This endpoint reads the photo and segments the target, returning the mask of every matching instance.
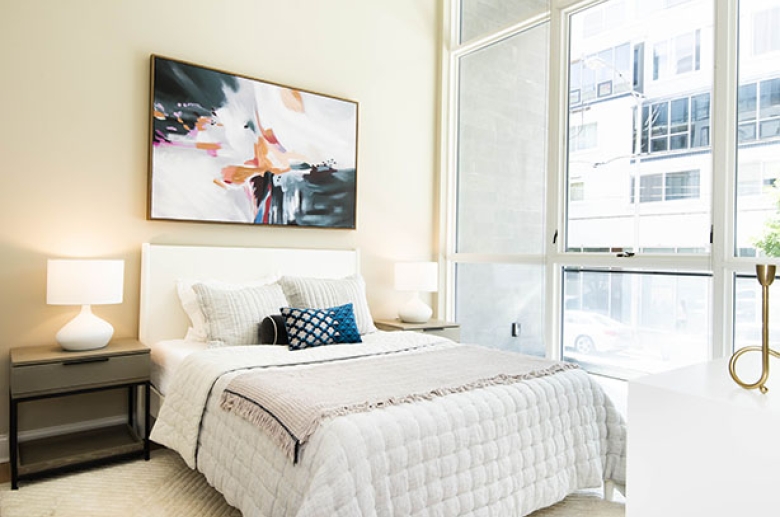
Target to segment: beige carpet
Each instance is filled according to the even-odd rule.
[[[35,481],[22,482],[20,490],[12,491],[9,483],[0,484],[0,517],[90,517],[123,516],[138,517],[240,517],[240,512],[226,504],[222,496],[208,485],[202,475],[187,468],[176,453],[162,449],[152,451],[152,459],[148,462],[137,460]],[[535,513],[533,517],[567,517],[571,516],[624,517],[624,508],[622,504],[605,502],[593,494],[575,494],[555,506]]]

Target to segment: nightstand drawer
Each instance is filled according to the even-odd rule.
[[[150,358],[148,353],[138,354],[72,358],[53,363],[41,364],[19,365],[12,367],[10,383],[12,395],[16,397],[54,393],[63,390],[71,391],[96,385],[121,384],[136,380],[148,380],[150,367]]]

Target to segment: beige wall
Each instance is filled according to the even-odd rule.
[[[398,259],[434,259],[437,141],[439,0],[395,0],[389,3],[360,0],[0,0],[0,96],[2,100],[0,182],[0,286],[0,392],[7,393],[8,348],[51,343],[58,328],[77,313],[77,308],[45,305],[46,258],[68,256],[119,258],[126,260],[125,295],[122,305],[95,307],[95,312],[115,325],[115,336],[135,336],[137,331],[140,248],[142,242],[244,246],[360,248],[371,308],[376,316],[393,316],[402,296],[392,291],[392,263]],[[257,227],[146,221],[148,135],[149,57],[153,53],[360,102],[357,231]],[[103,395],[62,404],[42,404],[21,417],[25,428],[58,424],[107,412]],[[0,434],[8,433],[7,397],[0,397]]]

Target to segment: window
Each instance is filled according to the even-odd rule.
[[[780,32],[777,28],[780,21],[780,0],[740,0],[740,12],[738,66],[737,129],[736,205],[734,255],[742,257],[760,257],[766,254],[759,244],[776,232],[769,223],[777,220],[780,208],[780,190],[775,182],[780,175],[780,79],[780,60],[774,52],[780,49]]]
[[[632,88],[631,78],[632,76],[631,45],[627,42],[616,46],[603,49],[587,56],[581,60],[576,60],[571,63],[570,76],[570,93],[572,97],[572,105],[629,92]]]
[[[502,28],[508,24],[526,17],[530,17],[545,13],[549,8],[549,0],[524,0],[520,2],[513,0],[459,0],[460,12],[460,24],[458,37],[459,41],[464,42],[478,37],[482,37]]]
[[[737,194],[739,197],[746,196],[754,196],[762,193],[763,187],[761,173],[761,163],[743,163],[740,167],[738,179],[738,185]]]
[[[780,79],[772,79],[753,83],[739,85],[738,96],[738,139],[740,143],[754,141],[758,139],[769,139],[780,136]]]
[[[583,201],[585,198],[585,185],[583,181],[573,181],[569,187],[569,201]]]
[[[640,203],[654,202],[663,200],[663,195],[664,191],[663,186],[663,174],[654,174],[652,175],[645,175],[640,178]]]
[[[758,55],[780,50],[780,31],[777,30],[780,25],[780,7],[773,7],[773,8],[756,12],[753,16],[754,21],[753,38],[753,48],[754,54]]]
[[[734,331],[734,339],[735,349],[747,346],[762,346],[762,296],[761,287],[754,275],[739,274],[734,276]],[[780,328],[776,325],[769,324],[769,337],[770,343],[777,343],[780,338]],[[769,303],[769,317],[772,322],[777,321],[780,316],[780,308],[775,304]],[[780,284],[776,281],[769,286],[770,300],[780,297]]]
[[[631,377],[686,365],[706,347],[709,341],[711,285],[711,277],[707,274],[649,274],[638,272],[623,272],[619,273],[571,267],[564,269],[563,280],[564,302],[562,324],[563,358],[578,363],[590,371],[614,377]]]
[[[700,175],[698,170],[653,174],[643,175],[640,179],[640,203],[645,203],[665,201],[671,201],[683,199],[696,199],[700,197]],[[631,177],[631,203],[634,202],[633,194],[635,186],[635,178]]]
[[[710,123],[709,108],[709,94],[698,95],[653,103],[649,108],[643,109],[642,136],[642,152],[651,153],[662,153],[668,151],[679,151],[693,148],[709,146],[709,127]]]
[[[759,138],[764,139],[780,136],[780,79],[773,79],[760,82],[759,107]]]
[[[577,126],[572,126],[569,133],[570,137],[570,149],[573,151],[578,151],[592,149],[597,146],[597,123],[593,122]]]
[[[674,200],[693,198],[699,198],[700,194],[700,181],[699,170],[689,171],[670,173],[666,174],[665,179],[665,200],[669,201]]]
[[[582,33],[583,37],[588,38],[598,35],[608,30],[612,27],[623,24],[626,18],[626,4],[624,0],[615,0],[593,8],[585,15],[587,19],[586,23],[582,27]]]
[[[547,25],[542,25],[490,45],[460,58],[459,63],[459,101],[457,211],[458,222],[456,248],[459,253],[477,253],[489,250],[494,253],[540,253],[543,248],[542,224],[545,204],[545,190],[546,132],[537,128],[546,126],[546,80],[527,81],[523,78],[545,75],[548,56],[540,50],[547,44]],[[511,238],[517,231],[523,238]]]
[[[660,41],[653,46],[653,80],[663,79],[678,75],[700,70],[701,66],[701,32],[699,28],[695,31],[682,34],[668,40]]]
[[[599,145],[582,154],[570,132],[567,167],[569,173],[587,178],[587,203],[578,203],[571,189],[566,209],[565,246],[556,260],[565,263],[564,292],[565,307],[577,312],[564,315],[560,338],[563,356],[584,363],[588,369],[622,377],[708,358],[711,275],[707,270],[710,249],[711,203],[709,196],[712,170],[709,143],[711,76],[689,73],[711,68],[702,53],[702,33],[712,23],[713,1],[700,0],[647,11],[628,11],[625,24],[598,31],[598,39],[578,36],[595,32],[588,29],[590,7],[570,14],[569,56],[595,56],[571,60],[572,66],[595,69],[594,81],[605,80],[604,66],[620,47],[634,60],[618,75],[627,87],[642,84],[642,91],[630,90],[628,96],[606,96],[588,104],[584,115],[579,106],[569,106],[569,131],[579,131],[583,119],[599,126]],[[668,256],[688,255],[706,271],[693,279],[686,274],[670,270]],[[630,262],[619,262],[627,250],[643,256],[643,271],[630,271]],[[627,74],[640,73],[636,63],[649,62],[654,80],[647,83]],[[651,336],[657,336],[665,343],[677,343],[674,350],[658,349],[647,356]],[[602,268],[579,270],[577,254],[597,254],[588,263],[602,263]],[[684,33],[670,33],[682,14],[696,26]],[[581,163],[590,159],[594,164],[590,171]],[[695,310],[697,324],[687,326]],[[688,331],[697,331],[696,339],[688,339]],[[591,327],[591,334],[582,330],[583,325]],[[684,348],[677,360],[671,357]],[[609,0],[599,6],[609,7]],[[690,341],[691,347],[679,345]]]
[[[538,23],[502,39],[488,43],[456,57],[458,122],[454,218],[457,222],[449,243],[454,257],[452,271],[453,302],[449,316],[461,323],[461,340],[545,356],[544,330],[545,270],[539,263],[544,251],[545,232],[543,227],[546,205],[547,72],[549,36],[549,23]],[[573,145],[587,148],[595,145],[596,124],[585,123],[577,130]],[[510,329],[515,322],[522,330],[514,337]]]
[[[757,135],[756,129],[757,93],[757,83],[740,85],[738,95],[738,138],[739,142],[751,141],[756,139]]]
[[[755,344],[760,290],[752,272],[752,263],[780,261],[766,255],[761,239],[776,236],[780,212],[780,41],[780,0],[662,0],[650,2],[550,0],[549,23],[531,15],[492,17],[484,39],[461,46],[450,40],[451,106],[455,155],[444,162],[454,164],[447,190],[452,201],[443,226],[447,226],[446,262],[449,282],[440,297],[450,316],[461,321],[464,339],[575,361],[590,370],[624,378],[727,355],[731,347]],[[511,0],[461,0],[494,14]],[[714,23],[716,11],[720,20],[737,11],[736,23]],[[712,253],[729,238],[733,253]],[[512,323],[521,324],[521,338],[511,336]],[[717,61],[736,54],[736,74],[730,63]],[[724,80],[713,86],[713,71],[717,69]],[[549,27],[561,27],[567,34],[550,34]],[[548,171],[548,153],[556,167]],[[732,141],[737,149],[723,148]]]
[[[659,152],[668,150],[669,146],[668,144],[669,140],[668,136],[669,132],[668,115],[669,102],[663,102],[651,105],[651,117],[649,121],[651,136],[651,144],[650,153]]]
[[[668,45],[666,41],[655,44],[653,48],[653,80],[657,80],[661,78],[662,72],[667,69],[668,56],[667,58],[668,51],[667,49]]]
[[[709,93],[697,95],[691,97],[691,111],[692,115],[691,130],[691,147],[709,147],[710,115],[710,104]]]

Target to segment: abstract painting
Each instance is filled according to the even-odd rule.
[[[149,173],[148,219],[355,229],[358,106],[356,102],[224,72],[154,55],[150,58],[152,82],[150,120],[151,142]]]

